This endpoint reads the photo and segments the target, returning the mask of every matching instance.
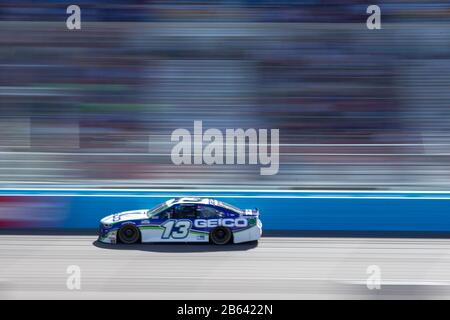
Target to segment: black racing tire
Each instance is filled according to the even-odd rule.
[[[124,244],[132,244],[137,243],[140,239],[140,232],[138,228],[135,225],[131,224],[126,224],[121,227],[118,232],[118,237],[120,242]]]
[[[227,244],[231,241],[232,237],[232,233],[230,229],[225,227],[217,227],[211,231],[210,235],[210,239],[213,244],[218,245],[223,245]]]

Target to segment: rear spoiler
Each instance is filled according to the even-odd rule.
[[[247,216],[252,216],[259,217],[260,213],[258,208],[254,208],[256,209],[245,209],[244,211],[244,215]]]

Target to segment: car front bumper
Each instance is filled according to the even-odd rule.
[[[103,243],[112,244],[116,244],[117,242],[117,229],[106,229],[101,226],[100,225],[98,241]]]

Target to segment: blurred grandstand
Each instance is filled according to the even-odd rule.
[[[59,186],[175,188],[366,189],[449,189],[450,183],[450,5],[447,1],[381,1],[382,30],[367,30],[366,23],[368,1],[331,0],[279,1],[119,1],[1,0],[0,5],[0,181],[1,187],[24,186]],[[174,166],[170,158],[170,134],[177,128],[192,128],[193,120],[203,120],[204,127],[227,128],[280,128],[280,172],[273,176],[260,176],[258,166]],[[66,29],[66,6],[77,3],[82,9],[82,29],[74,32]]]

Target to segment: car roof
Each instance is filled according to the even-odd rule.
[[[222,202],[216,200],[211,198],[193,197],[179,197],[177,198],[171,199],[166,202],[166,206],[170,206],[178,204],[202,204],[216,206],[230,210],[237,213],[243,213],[243,210],[229,204]]]
[[[184,204],[210,204],[212,199],[208,198],[194,197],[181,197],[179,198],[175,198],[168,201],[170,201],[170,205],[183,203]]]

